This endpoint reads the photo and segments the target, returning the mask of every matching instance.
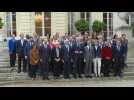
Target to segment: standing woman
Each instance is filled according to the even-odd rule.
[[[104,65],[104,69],[103,70],[104,76],[109,77],[110,67],[111,69],[112,57],[112,49],[110,43],[106,41],[105,43],[105,47],[102,48],[101,53],[101,58],[103,59]]]
[[[32,80],[35,80],[37,71],[38,70],[39,56],[39,51],[37,47],[38,46],[34,44],[31,49],[30,52],[30,62],[32,75],[30,76],[32,76]]]

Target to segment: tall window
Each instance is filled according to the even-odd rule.
[[[92,31],[91,19],[90,12],[80,12],[80,18],[82,19],[86,19],[84,20],[88,21],[89,25],[89,31]]]
[[[15,36],[16,34],[16,12],[12,12],[12,32]]]
[[[81,19],[85,19],[86,16],[85,15],[86,12],[80,12],[80,17]]]
[[[49,35],[50,37],[51,33],[51,12],[45,12],[44,15],[44,25],[45,29],[44,27],[45,33],[45,35]]]
[[[36,32],[40,37],[42,34],[42,12],[35,12],[35,28]]]
[[[11,36],[11,21],[10,16],[10,12],[7,12],[6,15],[6,20],[7,32],[7,36]]]
[[[130,17],[131,21],[131,25],[134,24],[134,15],[131,15],[131,19]],[[134,31],[132,34],[132,37],[134,37]]]
[[[68,15],[68,33],[71,34],[74,32],[74,25],[73,16],[73,12],[69,12]]]
[[[81,19],[85,19],[85,20],[89,21],[90,16],[90,12],[80,12],[80,17]]]
[[[113,34],[113,13],[109,13],[105,12],[103,14],[103,21],[105,24],[104,30],[103,31],[105,40],[106,39],[108,38],[106,37],[111,37]]]

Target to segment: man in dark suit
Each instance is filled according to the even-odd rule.
[[[73,51],[74,45],[76,41],[75,36],[73,34],[69,39],[69,43],[71,54],[71,74],[73,74],[73,71],[74,59],[73,60],[74,56]]]
[[[126,62],[127,58],[128,46],[128,39],[126,39],[126,34],[122,34],[122,44],[124,48],[124,53],[123,66],[127,66]]]
[[[26,42],[27,40],[26,46],[24,48],[24,54],[26,66],[27,69],[28,67],[28,73],[31,78],[31,71],[30,62],[30,58],[29,53],[30,55],[30,50],[33,44],[31,40],[31,37],[27,35],[26,38]]]
[[[69,76],[71,73],[71,49],[69,44],[69,40],[65,40],[65,42],[63,43],[65,43],[63,47],[63,57],[64,63],[63,67],[64,73],[64,78],[67,79],[71,77]]]
[[[89,76],[91,79],[92,75],[91,77],[92,72],[92,68],[93,58],[93,47],[91,42],[91,38],[89,38],[88,42],[87,40],[87,45],[84,49],[84,58],[85,66],[84,71],[85,75],[88,79]]]
[[[123,63],[124,53],[124,48],[120,41],[118,39],[117,44],[115,50],[115,51],[114,55],[113,55],[115,59],[114,58],[115,63],[114,70],[114,75],[117,76],[123,76],[121,74],[122,72],[121,71],[123,67]]]
[[[57,79],[59,78],[61,71],[61,64],[63,59],[63,55],[62,50],[60,47],[59,42],[56,42],[55,44],[55,48],[53,48],[52,53],[52,59],[54,59],[53,62],[53,66],[54,64],[53,68],[54,78]]]
[[[24,49],[27,43],[27,42],[24,38],[24,34],[21,34],[20,37],[21,39],[17,41],[17,46],[18,60],[18,73],[22,72],[21,71],[21,63],[23,60],[23,72],[26,72],[26,63],[27,65],[26,60],[24,56]]]
[[[49,65],[50,53],[50,49],[47,43],[48,43],[47,38],[46,36],[43,40],[43,43],[40,47],[40,51],[39,49],[40,53],[39,51],[41,65],[41,72],[43,80],[47,80],[45,79],[49,80],[48,76],[49,74]]]
[[[74,78],[78,78],[77,77],[76,73],[78,73],[79,78],[82,78],[81,74],[82,74],[84,59],[84,45],[82,39],[82,37],[77,37],[76,41],[73,47],[73,62],[74,60],[73,70]]]
[[[15,35],[13,35],[11,40],[9,40],[8,45],[10,58],[10,65],[11,67],[15,67],[16,57],[16,44]]]

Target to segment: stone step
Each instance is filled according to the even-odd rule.
[[[134,76],[134,71],[132,72],[123,72],[123,75],[126,76]]]
[[[134,69],[125,69],[124,72],[134,72]]]
[[[134,61],[128,61],[125,63],[130,64],[134,64]]]
[[[134,67],[134,64],[132,63],[127,63],[127,66],[130,67]]]
[[[11,81],[14,80],[10,77],[0,77],[0,81]]]
[[[7,73],[11,72],[11,68],[0,68],[0,73]]]
[[[6,58],[0,58],[0,62],[9,62],[10,61],[8,57],[8,59]]]
[[[0,63],[0,68],[10,68],[10,65],[8,64],[9,65],[3,64]]]

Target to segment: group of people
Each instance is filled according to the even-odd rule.
[[[10,65],[13,69],[14,68],[16,63],[16,58],[18,58],[17,63],[18,61],[18,73],[20,73],[23,69],[23,72],[27,72],[30,78],[31,77],[34,81],[36,78],[37,74],[41,76],[43,80],[49,80],[49,78],[50,74],[54,76],[54,79],[59,79],[61,74],[62,75],[63,75],[65,79],[70,79],[72,75],[75,78],[80,78],[84,77],[88,78],[97,77],[103,77],[101,76],[107,77],[111,75],[112,72],[114,76],[122,76],[122,74],[127,56],[128,46],[128,41],[125,34],[122,34],[122,37],[118,37],[118,35],[115,35],[112,39],[106,40],[104,40],[104,38],[100,36],[94,36],[90,34],[84,33],[86,34],[80,34],[70,35],[60,36],[56,35],[51,38],[45,37],[40,37],[36,35],[32,36],[26,35],[26,37],[24,40],[24,34],[20,34],[20,39],[16,40],[14,35],[11,37],[13,38],[8,41],[9,52],[10,58]],[[22,68],[22,64],[23,62],[23,66]]]

